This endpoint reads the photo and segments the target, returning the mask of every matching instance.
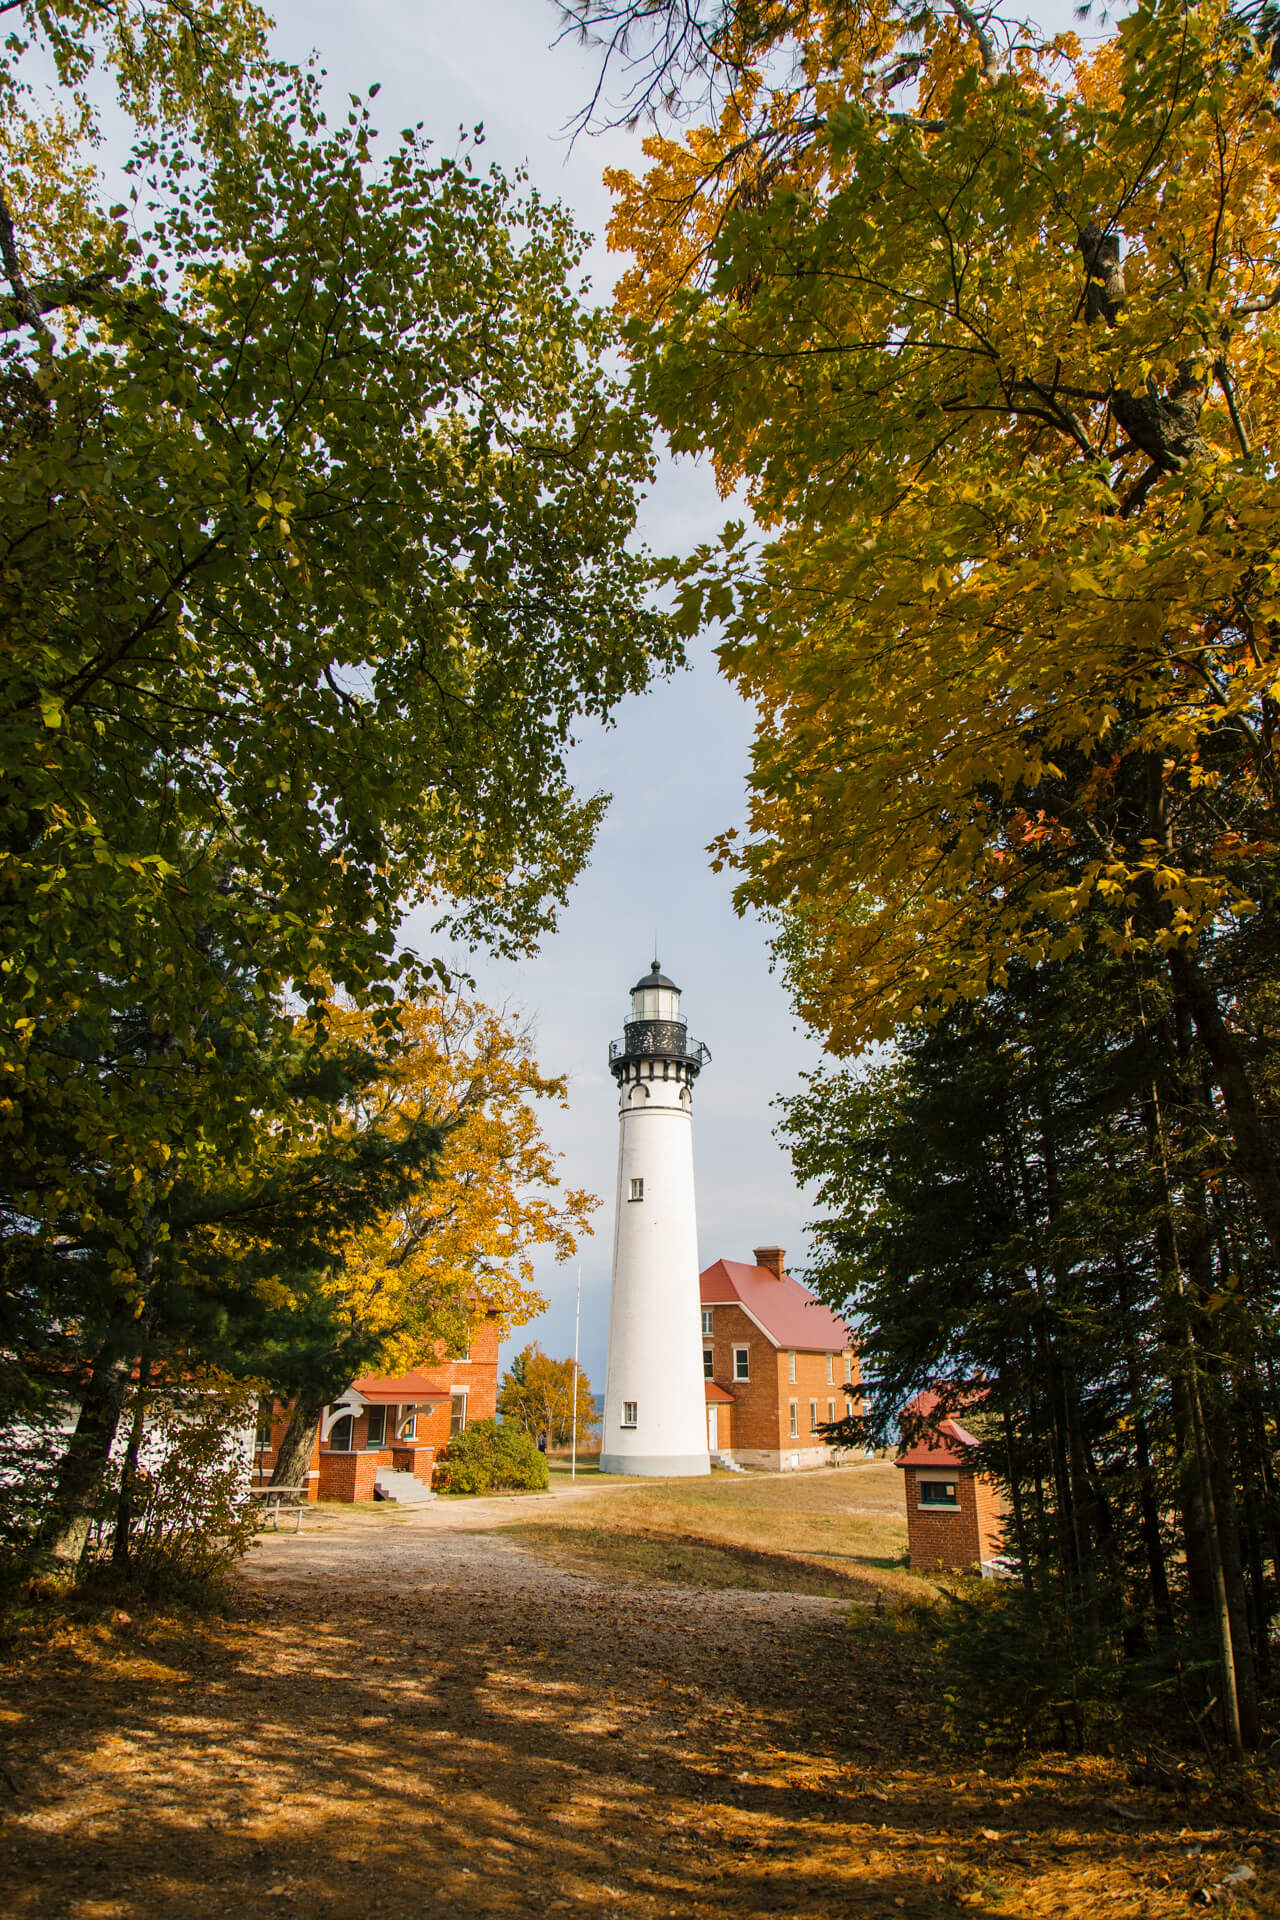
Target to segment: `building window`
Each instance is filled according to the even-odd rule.
[[[809,1404],[810,1416],[810,1429],[812,1433],[816,1433],[818,1428],[818,1404],[817,1400],[811,1400]]]
[[[849,1352],[844,1355],[845,1379],[845,1383],[847,1387],[852,1384],[852,1356]]]
[[[273,1401],[269,1398],[264,1398],[259,1401],[257,1422],[256,1445],[260,1451],[270,1448],[273,1419]]]
[[[826,1359],[827,1371],[827,1384],[834,1384],[834,1354],[828,1352]]]
[[[621,1424],[623,1428],[635,1428],[637,1424],[637,1402],[624,1401],[623,1404]]]
[[[702,1330],[703,1336],[711,1336],[713,1332],[713,1309],[704,1307],[701,1311]]]
[[[381,1448],[385,1445],[386,1431],[386,1406],[370,1406],[367,1410],[367,1438],[366,1445],[370,1448]]]
[[[451,1396],[450,1417],[450,1438],[454,1437],[465,1431],[467,1420],[467,1391],[454,1391]]]
[[[788,1354],[788,1377],[789,1383],[795,1384],[797,1376],[797,1354],[793,1351]]]
[[[748,1381],[750,1377],[749,1372],[749,1347],[740,1346],[733,1349],[733,1376],[736,1381]]]
[[[410,1410],[399,1431],[399,1439],[408,1440],[416,1439],[417,1429],[417,1408]]]
[[[836,1417],[835,1406],[836,1404],[834,1398],[829,1398],[827,1402],[827,1419],[828,1423],[834,1423]]]
[[[644,1198],[644,1178],[632,1178],[630,1182],[630,1202],[642,1202]]]
[[[958,1508],[958,1484],[953,1481],[921,1481],[919,1487],[921,1506]]]
[[[328,1446],[331,1451],[348,1452],[353,1450],[354,1421],[351,1414],[346,1414],[335,1421],[330,1431]]]
[[[714,1378],[714,1353],[712,1348],[706,1347],[703,1351],[703,1358],[704,1378],[710,1380]]]
[[[798,1404],[797,1400],[790,1400],[789,1405],[789,1427],[790,1437],[797,1438],[799,1433],[798,1412]]]

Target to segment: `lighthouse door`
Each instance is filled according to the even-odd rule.
[[[710,1405],[707,1410],[708,1424],[708,1444],[711,1451],[718,1450],[718,1406]]]

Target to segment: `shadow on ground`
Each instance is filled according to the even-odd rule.
[[[820,1602],[609,1587],[542,1568],[509,1545],[472,1540],[385,1581],[331,1574],[249,1591],[241,1618],[195,1629],[170,1622],[55,1631],[22,1643],[7,1678],[0,1866],[7,1915],[76,1920],[168,1920],[295,1913],[335,1920],[373,1906],[382,1920],[554,1913],[770,1916],[770,1920],[1075,1914],[1184,1915],[1192,1878],[1172,1837],[1188,1810],[1157,1805],[1149,1832],[1103,1810],[1116,1779],[1059,1763],[1005,1778],[962,1772],[939,1752],[934,1704],[917,1677],[896,1669],[889,1638],[851,1633],[842,1611]]]

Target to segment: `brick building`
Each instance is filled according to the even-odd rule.
[[[841,1321],[785,1272],[783,1249],[765,1246],[754,1250],[754,1266],[720,1259],[700,1275],[704,1372],[710,1453],[730,1462],[780,1471],[831,1464],[838,1456],[819,1436],[819,1426],[861,1411],[860,1374],[850,1335]]]
[[[375,1492],[408,1504],[429,1498],[434,1465],[452,1437],[474,1420],[495,1417],[499,1344],[496,1320],[487,1317],[472,1333],[469,1354],[395,1376],[362,1376],[325,1410],[318,1424],[307,1477],[307,1498],[350,1502],[374,1499]],[[255,1464],[258,1485],[269,1482],[274,1461],[288,1423],[288,1408],[274,1408],[268,1432],[260,1432]]]
[[[910,1566],[917,1571],[977,1570],[994,1562],[1001,1552],[1002,1505],[996,1487],[975,1463],[979,1441],[951,1415],[931,1419],[940,1402],[937,1393],[923,1392],[903,1410],[904,1420],[926,1423],[919,1440],[905,1448],[895,1463],[903,1470],[908,1522]]]

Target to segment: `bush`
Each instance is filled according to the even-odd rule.
[[[148,1394],[146,1437],[134,1486],[135,1509],[129,1540],[127,1576],[118,1566],[111,1575],[156,1598],[177,1598],[199,1605],[217,1602],[229,1573],[252,1546],[259,1522],[250,1494],[242,1434],[255,1418],[257,1396],[250,1388],[215,1376]],[[119,1474],[104,1491],[103,1523],[86,1563],[86,1575],[103,1572],[112,1558],[115,1503],[119,1495]],[[127,1431],[131,1406],[121,1427]]]
[[[458,1494],[478,1494],[507,1489],[547,1490],[548,1482],[547,1462],[532,1440],[518,1429],[489,1419],[476,1422],[451,1440],[438,1468],[437,1482],[443,1491]]]

